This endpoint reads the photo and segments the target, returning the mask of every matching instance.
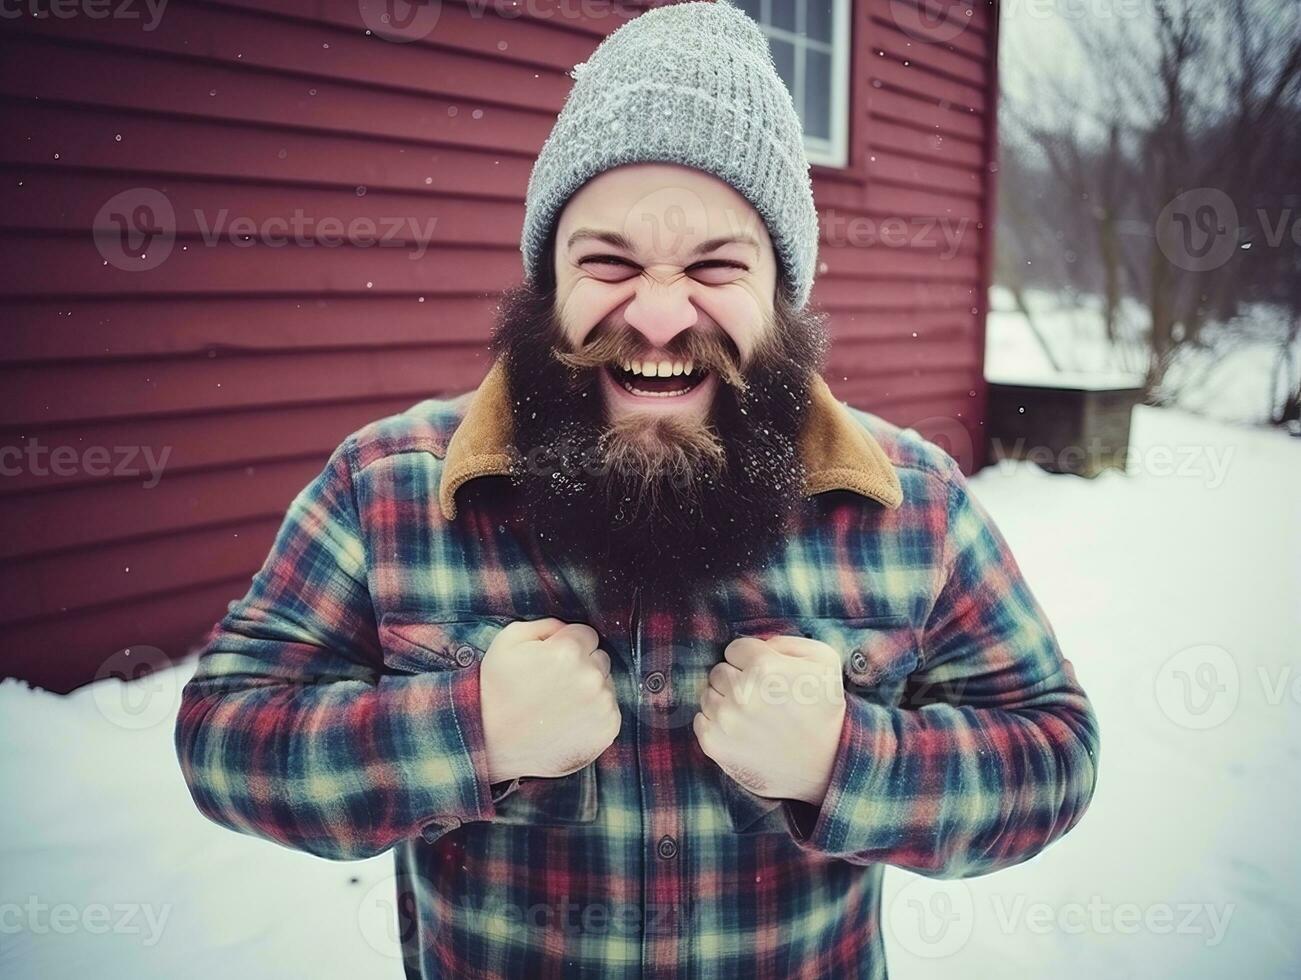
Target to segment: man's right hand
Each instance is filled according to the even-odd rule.
[[[480,698],[491,783],[523,776],[557,777],[570,774],[591,763],[614,741],[622,725],[608,654],[599,648],[598,632],[584,624],[567,624],[555,617],[508,623],[493,640],[481,661]]]

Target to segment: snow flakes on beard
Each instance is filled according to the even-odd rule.
[[[570,347],[554,315],[552,294],[535,292],[526,284],[505,292],[490,347],[504,358],[520,461],[511,480],[519,490],[525,517],[544,551],[594,570],[603,597],[625,599],[631,586],[645,585],[662,600],[679,601],[726,578],[764,565],[782,545],[789,520],[808,503],[802,492],[806,473],[798,452],[798,439],[809,401],[811,375],[822,368],[828,342],[821,318],[811,312],[794,312],[784,300],[776,303],[773,339],[743,371],[750,389],[744,393],[719,380],[710,419],[725,450],[721,470],[714,474],[703,461],[687,476],[623,474],[606,464],[602,438],[608,431],[596,371],[574,371],[554,359],[553,349]]]

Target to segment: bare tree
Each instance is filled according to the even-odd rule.
[[[1066,230],[1087,260],[1073,268],[1058,267],[1060,288],[1086,288],[1099,295],[1107,340],[1119,347],[1122,340],[1119,313],[1124,297],[1136,298],[1146,311],[1144,379],[1150,403],[1172,396],[1166,372],[1185,349],[1224,349],[1249,284],[1265,269],[1278,278],[1287,275],[1287,263],[1254,262],[1249,250],[1258,233],[1240,223],[1241,215],[1277,213],[1301,182],[1290,133],[1301,118],[1301,19],[1296,0],[1151,0],[1140,18],[1075,20],[1071,24],[1090,84],[1065,79],[1047,67],[1038,72],[1029,98],[1005,100],[1004,117],[1011,155],[1030,153],[1058,187],[1050,209],[1028,209],[1017,187],[1001,189],[1002,221],[1051,223]],[[1261,186],[1278,188],[1272,199],[1260,202]],[[1021,232],[1021,239],[1042,242],[1046,236]],[[1024,161],[1012,171],[1034,169]],[[1003,235],[1000,246],[1018,236]]]

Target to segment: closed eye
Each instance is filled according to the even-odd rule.
[[[742,271],[748,271],[748,266],[740,262],[732,260],[715,259],[699,262],[694,264],[689,268],[693,269],[708,268],[733,268]]]
[[[746,273],[750,268],[742,262],[724,259],[712,259],[694,263],[685,270],[692,274],[703,272],[709,274],[713,279],[733,272]],[[607,254],[596,254],[579,259],[577,265],[582,266],[592,266],[601,267],[603,272],[609,274],[620,268],[632,269],[639,268],[632,262],[619,256]]]

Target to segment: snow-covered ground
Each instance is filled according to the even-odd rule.
[[[1072,834],[1027,863],[986,877],[945,883],[890,869],[884,911],[891,977],[1207,978],[1301,976],[1301,852],[1294,835],[1301,803],[1301,515],[1297,508],[1301,439],[1208,421],[1177,411],[1139,407],[1134,417],[1132,470],[1089,481],[1007,461],[976,476],[973,487],[999,523],[1098,711],[1102,735],[1100,779],[1092,807]],[[170,729],[189,663],[129,685],[108,679],[60,698],[11,680],[0,683],[0,785],[9,804],[0,811],[0,976],[8,978],[318,978],[399,977],[389,854],[356,864],[329,862],[218,828],[197,813],[179,776]]]
[[[1130,473],[1108,471],[1094,480],[1046,474],[1030,464],[1005,461],[975,476],[972,486],[998,522],[1098,712],[1101,735],[1100,778],[1091,807],[1074,831],[1029,862],[998,873],[958,882],[936,882],[892,869],[887,872],[886,922],[892,978],[1027,976],[1060,978],[1268,978],[1301,976],[1301,850],[1296,839],[1301,790],[1301,440],[1283,434],[1207,421],[1182,411],[1139,407],[1134,412]]]

